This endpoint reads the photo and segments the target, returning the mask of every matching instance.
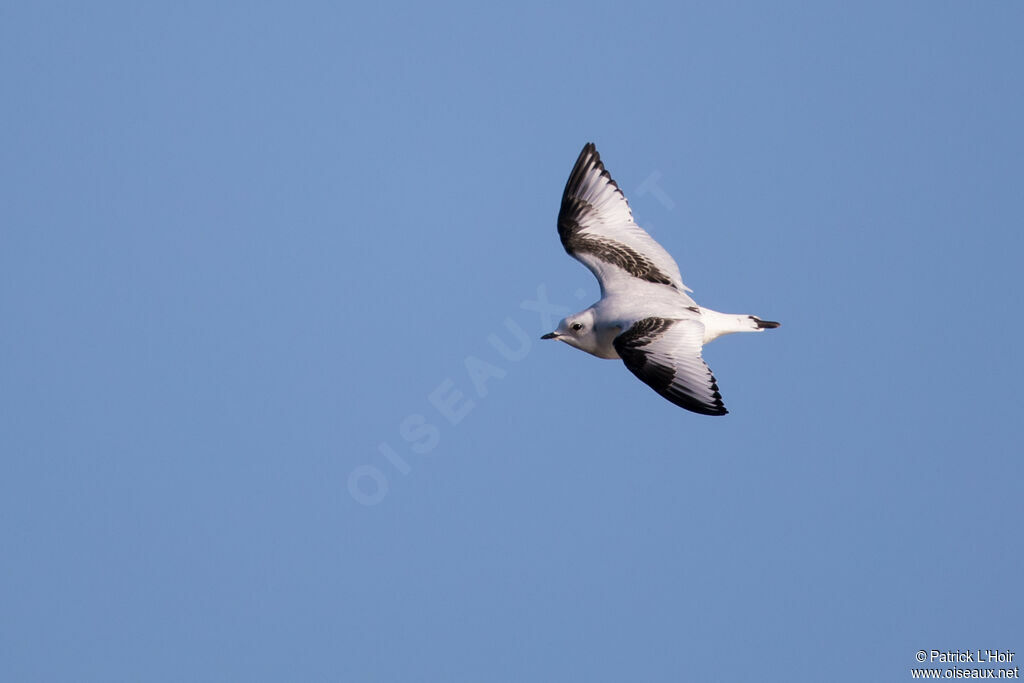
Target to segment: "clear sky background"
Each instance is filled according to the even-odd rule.
[[[1021,387],[1024,136],[1023,5],[1014,2],[537,4],[9,3],[0,13],[0,209],[0,678],[7,681],[908,681],[917,649],[1012,649],[1024,660]],[[672,254],[701,305],[782,321],[779,331],[723,338],[705,350],[731,414],[721,419],[693,415],[664,401],[621,366],[536,337],[599,296],[593,276],[563,252],[554,227],[561,191],[581,146],[593,140],[640,221]]]

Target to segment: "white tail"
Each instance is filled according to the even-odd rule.
[[[739,332],[758,332],[779,327],[780,323],[772,321],[764,321],[756,316],[743,314],[727,314],[700,307],[703,322],[705,329],[703,343],[707,344],[723,335]]]

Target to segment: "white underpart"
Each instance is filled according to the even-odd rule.
[[[738,314],[727,314],[698,306],[698,311],[693,311],[688,297],[663,286],[634,279],[634,287],[622,289],[606,296],[587,309],[567,318],[571,322],[577,320],[585,321],[591,334],[582,335],[577,339],[568,336],[562,340],[593,355],[607,359],[618,359],[619,355],[613,344],[614,338],[640,320],[651,317],[699,322],[703,328],[702,346],[722,336],[738,332],[763,332],[750,315]]]

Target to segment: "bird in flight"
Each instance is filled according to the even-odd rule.
[[[721,336],[737,332],[761,332],[781,325],[752,315],[725,314],[699,306],[688,294],[691,290],[683,284],[677,264],[665,249],[635,222],[625,196],[605,168],[593,143],[585,144],[565,185],[557,225],[562,245],[569,254],[584,264],[598,278],[602,299],[585,310],[562,319],[556,331],[543,335],[542,339],[556,339],[600,358],[621,359],[629,370],[667,400],[687,410],[704,415],[723,415],[727,413],[715,378],[701,356],[702,346]]]

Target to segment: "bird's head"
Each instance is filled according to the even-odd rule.
[[[598,347],[599,341],[594,328],[594,309],[588,309],[584,311],[567,317],[562,320],[555,331],[542,336],[541,339],[557,339],[586,352],[594,354]]]

